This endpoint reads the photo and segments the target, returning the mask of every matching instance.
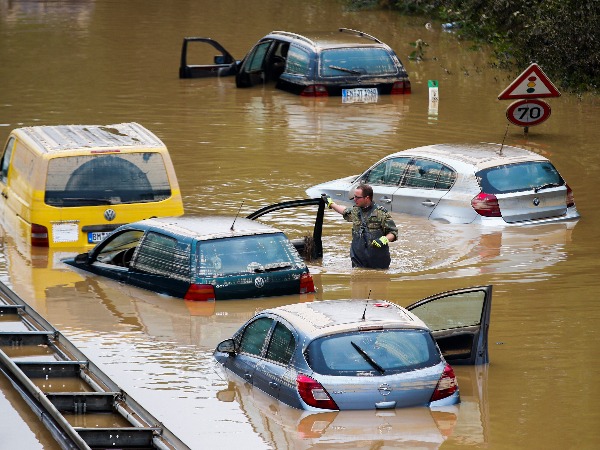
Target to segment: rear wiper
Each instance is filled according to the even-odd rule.
[[[536,193],[543,189],[545,189],[551,187],[558,187],[563,185],[559,183],[548,183],[540,186],[534,187],[534,192]]]
[[[351,69],[338,66],[330,65],[329,68],[340,71],[350,73],[356,75],[360,75],[361,73],[362,72],[354,69]]]
[[[293,265],[287,262],[279,262],[281,263],[276,263],[268,264],[264,265],[264,271],[267,271],[266,272],[279,270],[291,268],[292,266]]]
[[[352,346],[360,353],[367,362],[381,374],[385,374],[385,369],[377,363],[359,346],[355,343],[356,342],[351,341]]]

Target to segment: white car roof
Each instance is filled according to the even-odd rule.
[[[387,328],[413,328],[429,330],[427,325],[419,318],[407,310],[391,302],[365,299],[363,300],[333,300],[298,303],[265,310],[263,313],[273,313],[283,318],[295,326],[297,330],[312,340],[317,337],[341,332],[357,330],[369,330]]]
[[[397,152],[390,155],[385,159],[400,156],[413,156],[434,158],[444,163],[451,165],[456,162],[473,166],[476,172],[483,169],[500,165],[531,161],[548,161],[548,159],[534,152],[521,148],[506,145],[490,143],[479,143],[477,144],[437,144],[418,147]]]

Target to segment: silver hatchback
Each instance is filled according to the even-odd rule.
[[[300,303],[268,309],[257,314],[239,329],[232,338],[219,343],[214,354],[216,360],[231,372],[257,388],[286,404],[299,409],[316,411],[329,410],[388,409],[415,406],[446,406],[460,402],[458,386],[451,364],[485,364],[489,361],[487,339],[491,304],[492,286],[481,286],[448,292],[429,297],[404,308],[387,301],[365,300],[337,300]]]
[[[360,183],[371,184],[374,192],[374,201],[392,212],[409,214],[449,223],[479,223],[485,225],[522,225],[575,220],[579,218],[572,191],[548,158],[521,148],[497,144],[482,143],[478,144],[441,144],[424,146],[394,153],[380,160],[360,175],[354,175],[316,185],[306,190],[309,196],[317,198],[324,194],[330,196],[335,202],[351,204],[354,190]]]

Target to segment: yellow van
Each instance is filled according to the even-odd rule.
[[[123,123],[111,125],[77,125],[35,126],[14,129],[10,134],[0,160],[0,217],[5,229],[35,246],[56,247],[85,247],[94,245],[120,225],[151,217],[183,215],[183,204],[174,168],[165,144],[149,130],[136,123]]]

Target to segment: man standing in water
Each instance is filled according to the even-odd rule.
[[[327,206],[343,216],[346,221],[352,222],[352,240],[350,254],[353,267],[387,269],[391,261],[388,243],[397,239],[398,230],[389,212],[384,208],[373,202],[373,188],[369,185],[361,184],[355,188],[353,199],[356,204],[352,207],[344,207],[333,202],[331,198],[323,194],[322,198]]]

